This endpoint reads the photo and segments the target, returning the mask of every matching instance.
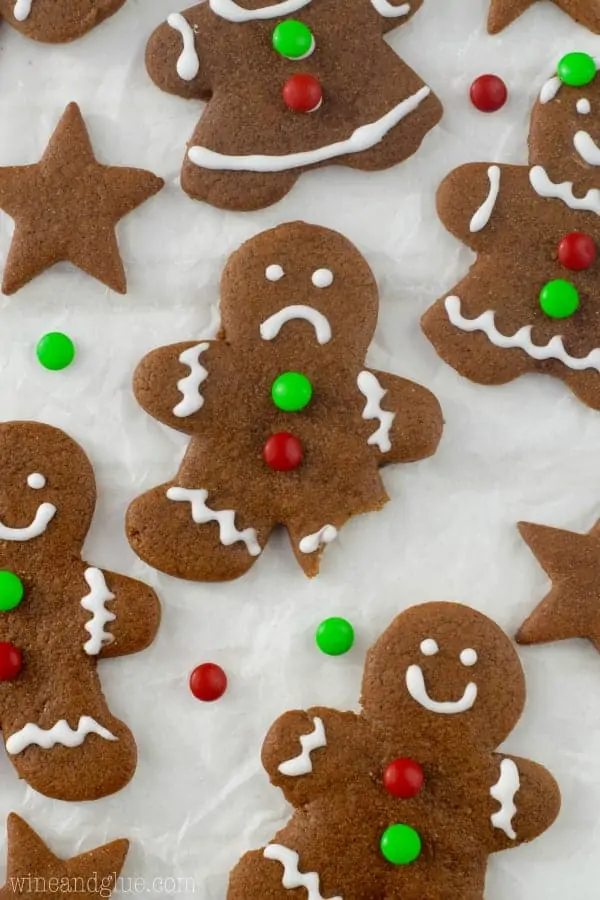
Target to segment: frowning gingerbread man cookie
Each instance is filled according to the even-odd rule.
[[[540,372],[562,379],[581,400],[595,409],[600,409],[600,329],[599,308],[600,262],[598,252],[600,237],[600,130],[597,126],[600,107],[600,82],[595,61],[584,53],[570,53],[559,62],[558,73],[544,85],[530,121],[530,166],[470,164],[451,172],[438,191],[438,212],[447,229],[477,254],[477,260],[465,278],[423,315],[422,328],[440,356],[464,376],[485,385],[502,385],[527,372]]]
[[[83,35],[114,13],[124,4],[125,0],[0,0],[0,18],[5,18],[13,27],[26,36],[38,41],[53,43],[69,42]]]
[[[141,362],[134,376],[136,400],[156,419],[192,438],[176,478],[146,493],[132,503],[127,516],[127,533],[134,551],[149,564],[172,575],[193,580],[227,580],[243,575],[258,559],[275,525],[286,526],[295,556],[307,576],[317,575],[321,553],[351,516],[380,509],[388,500],[378,469],[385,465],[422,459],[434,453],[442,432],[442,415],[437,400],[428,390],[410,381],[365,367],[364,359],[378,320],[378,290],[371,270],[353,245],[335,231],[296,222],[263,233],[244,244],[228,261],[221,282],[222,340],[188,342],[156,349]]]
[[[492,35],[500,32],[518,18],[528,9],[535,4],[538,0],[491,0],[488,22],[488,30]],[[600,33],[600,0],[551,0],[557,7],[572,17],[575,21],[588,28],[595,33]]]
[[[146,57],[149,74],[161,89],[185,98],[208,101],[208,106],[190,141],[181,176],[182,188],[191,196],[221,208],[251,210],[265,207],[285,197],[303,171],[336,163],[365,171],[386,169],[410,157],[442,116],[441,104],[428,87],[383,40],[385,35],[408,21],[424,0],[298,0],[209,0],[180,13],[173,13],[149,40]]]
[[[366,900],[393,896],[407,900],[482,900],[488,855],[535,839],[551,825],[560,810],[560,791],[547,770],[529,760],[494,751],[514,729],[525,704],[524,673],[509,638],[484,615],[456,604],[436,603],[413,607],[399,616],[368,653],[363,680],[360,715],[323,708],[287,712],[273,725],[264,742],[261,760],[274,785],[280,787],[295,810],[293,818],[264,849],[246,854],[231,874],[227,900],[286,900],[296,888],[305,888],[311,898]]]
[[[0,423],[0,723],[7,753],[19,776],[41,794],[65,800],[92,800],[117,791],[130,781],[136,766],[136,746],[129,728],[111,714],[103,694],[97,670],[97,660],[136,652],[151,644],[159,625],[160,611],[156,594],[143,583],[93,566],[81,560],[81,549],[90,524],[96,500],[93,470],[81,448],[64,433],[47,425],[28,422]]]

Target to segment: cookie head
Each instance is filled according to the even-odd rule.
[[[524,676],[518,657],[508,637],[488,618],[467,607],[449,603],[432,603],[411,608],[397,618],[369,652],[364,676],[362,702],[365,714],[373,724],[405,740],[409,735],[458,749],[467,744],[493,749],[503,741],[518,721],[525,702]]]
[[[321,227],[295,222],[264,232],[244,244],[230,259],[224,271],[221,286],[221,312],[225,337],[233,345],[259,343],[265,346],[270,345],[283,354],[297,352],[300,346],[306,354],[335,355],[342,362],[344,356],[356,356],[362,362],[376,326],[378,309],[378,291],[374,277],[367,263],[355,247],[340,234]]]

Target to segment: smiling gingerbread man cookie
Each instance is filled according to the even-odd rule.
[[[323,708],[287,712],[274,724],[263,743],[262,762],[274,785],[280,787],[295,810],[293,817],[266,848],[246,854],[231,874],[227,900],[287,900],[290,896],[324,900],[368,900],[397,897],[406,900],[482,900],[488,855],[533,840],[550,826],[560,810],[560,791],[546,769],[528,760],[494,752],[517,724],[525,703],[524,677],[519,659],[508,637],[484,615],[457,604],[433,603],[411,608],[399,616],[368,653],[363,680],[360,714]]]
[[[322,551],[351,516],[380,509],[388,500],[379,472],[381,466],[424,459],[436,450],[442,432],[442,417],[438,402],[428,390],[398,376],[365,368],[364,360],[378,320],[378,289],[370,268],[354,246],[335,231],[294,222],[263,233],[244,244],[228,261],[221,282],[222,340],[188,342],[156,349],[141,362],[134,376],[134,392],[139,403],[157,420],[192,437],[177,477],[135,500],[127,514],[127,533],[134,551],[149,564],[176,577],[212,581],[232,579],[247,572],[261,553],[275,525],[286,526],[297,561],[309,577],[317,574]]]
[[[572,53],[560,60],[558,74],[545,83],[531,118],[529,166],[470,164],[451,172],[438,191],[438,212],[447,229],[477,253],[477,260],[466,277],[423,315],[422,328],[439,355],[461,374],[480,384],[502,385],[527,372],[540,372],[562,379],[580,399],[594,409],[600,409],[600,328],[599,309],[600,261],[597,256],[600,237],[600,82],[595,61],[586,54]]]
[[[148,72],[159,88],[185,98],[208,101],[208,106],[192,137],[182,170],[181,185],[190,196],[224,209],[253,210],[272,205],[287,194],[303,171],[335,163],[366,171],[387,169],[411,156],[442,116],[442,106],[427,85],[404,63],[384,40],[385,35],[408,21],[424,0],[298,0],[210,0],[173,15],[150,38],[146,55]]]
[[[0,18],[4,18],[17,30],[28,37],[41,42],[56,43],[68,42],[80,37],[117,11],[124,4],[126,0],[0,0]]]
[[[90,524],[96,500],[94,473],[82,449],[64,433],[47,425],[29,422],[0,423],[0,723],[7,753],[20,778],[42,794],[64,800],[91,800],[113,793],[128,783],[136,768],[136,745],[129,729],[111,714],[103,695],[97,669],[97,660],[136,652],[151,644],[159,625],[160,609],[156,594],[143,583],[90,565],[81,559],[81,549]]]

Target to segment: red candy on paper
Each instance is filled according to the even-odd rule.
[[[386,790],[395,797],[406,799],[417,796],[423,787],[424,775],[421,766],[410,758],[398,758],[389,764],[384,771],[383,780]]]
[[[263,450],[263,458],[267,465],[272,469],[278,471],[290,471],[299,467],[303,458],[303,452],[301,442],[294,435],[284,432],[273,434],[267,441]]]
[[[564,237],[560,242],[558,246],[558,258],[562,265],[571,270],[578,271],[589,268],[596,260],[597,256],[597,252],[595,243],[591,236],[581,232],[572,232]]]
[[[22,666],[22,655],[20,650],[12,644],[7,642],[0,642],[0,681],[7,681],[15,679],[20,673]]]
[[[470,90],[470,96],[472,104],[480,111],[485,113],[489,113],[497,111],[505,105],[508,97],[508,93],[506,85],[502,79],[495,75],[490,74],[486,74],[478,77],[472,84]]]
[[[227,677],[223,669],[215,663],[205,663],[196,667],[191,674],[189,683],[192,694],[199,700],[206,702],[212,702],[221,698],[227,689],[228,682]]]
[[[323,97],[323,90],[318,80],[311,75],[301,74],[296,74],[288,79],[285,83],[283,89],[283,98],[286,105],[292,111],[304,113],[309,113],[317,110],[322,103]]]

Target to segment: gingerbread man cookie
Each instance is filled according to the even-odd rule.
[[[323,708],[287,712],[273,725],[263,744],[262,762],[270,778],[296,810],[293,817],[266,848],[246,854],[231,874],[227,900],[283,900],[296,895],[316,900],[368,900],[397,897],[406,900],[482,900],[488,855],[532,840],[548,829],[560,810],[560,792],[547,770],[529,760],[494,752],[515,727],[525,704],[524,675],[517,655],[507,636],[484,615],[457,604],[433,603],[411,608],[397,618],[368,653],[363,680],[360,715]]]
[[[0,16],[25,36],[41,42],[56,43],[69,42],[85,34],[105,19],[114,14],[124,4],[126,0],[0,0]]]
[[[0,723],[7,753],[20,778],[42,794],[64,800],[91,800],[113,793],[129,782],[136,768],[136,746],[130,730],[109,712],[96,669],[98,660],[136,652],[151,644],[159,625],[160,609],[155,592],[140,582],[90,565],[81,559],[81,550],[94,510],[96,496],[93,469],[81,448],[64,433],[47,425],[29,422],[0,423]]]
[[[366,171],[386,169],[410,157],[442,116],[442,106],[432,92],[384,41],[384,35],[408,21],[421,5],[423,0],[353,0],[352,5],[343,0],[208,0],[170,18],[150,37],[146,57],[149,74],[161,89],[186,98],[208,101],[208,106],[192,137],[182,170],[181,185],[189,195],[223,209],[256,210],[277,202],[289,192],[302,172],[325,165],[339,164]]]
[[[490,34],[495,34],[501,31],[518,18],[538,0],[491,0],[488,22],[488,30]],[[569,15],[577,22],[588,28],[595,33],[600,33],[600,0],[552,0],[555,5]]]
[[[502,385],[527,372],[540,372],[562,379],[580,399],[594,409],[600,409],[600,327],[597,312],[600,265],[598,250],[600,238],[600,132],[595,125],[600,107],[600,81],[594,60],[586,54],[574,53],[562,58],[556,75],[545,84],[533,112],[530,135],[530,166],[470,164],[453,171],[441,185],[438,195],[438,213],[447,229],[477,253],[477,261],[463,280],[423,315],[422,328],[440,356],[461,374],[480,384]]]
[[[127,533],[137,555],[156,568],[184,579],[216,581],[235,578],[247,572],[261,553],[275,525],[286,526],[297,561],[309,577],[318,574],[321,553],[351,516],[381,508],[388,499],[378,471],[382,465],[422,459],[434,453],[441,436],[442,418],[438,402],[427,389],[397,376],[364,368],[364,358],[377,323],[378,291],[372,272],[356,248],[338,233],[297,221],[263,233],[244,244],[228,261],[221,282],[222,340],[188,342],[156,349],[141,362],[134,377],[134,392],[139,403],[157,420],[192,437],[177,477],[135,500],[127,513]]]

